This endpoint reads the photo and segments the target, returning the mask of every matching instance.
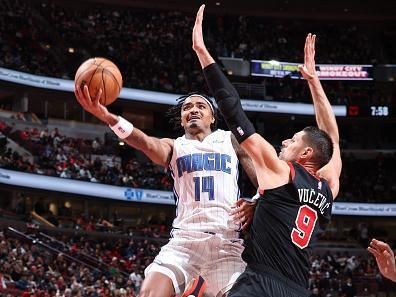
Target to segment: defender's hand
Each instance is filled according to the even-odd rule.
[[[304,78],[307,80],[311,80],[318,77],[315,68],[315,45],[316,35],[311,35],[313,34],[309,33],[306,38],[304,50],[304,65],[300,65],[298,66],[299,70]]]
[[[202,50],[207,49],[206,48],[203,37],[202,27],[203,15],[205,7],[205,5],[201,5],[197,13],[194,28],[193,26],[192,43],[193,43],[192,47],[194,51],[198,52]]]
[[[373,238],[367,250],[375,257],[380,271],[383,276],[396,282],[396,271],[395,256],[393,251],[387,243],[374,239]]]
[[[234,222],[242,225],[242,229],[245,230],[248,228],[252,221],[256,205],[256,203],[247,201],[248,200],[240,199],[238,201],[233,204],[230,214],[233,218]]]

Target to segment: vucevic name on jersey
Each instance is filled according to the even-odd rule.
[[[174,179],[174,191],[176,199],[177,209],[176,217],[173,223],[174,228],[193,231],[199,231],[219,233],[233,233],[241,227],[234,223],[229,214],[232,205],[239,197],[239,190],[237,181],[238,177],[238,160],[234,149],[231,142],[231,131],[216,130],[209,135],[202,141],[187,139],[185,136],[177,138],[174,143],[173,155],[169,166]]]
[[[309,256],[310,250],[320,234],[324,231],[330,221],[333,199],[331,190],[326,180],[313,176],[301,165],[297,163],[289,163],[291,171],[291,182],[277,188],[266,190],[258,201],[252,225],[249,239],[243,255],[244,260],[254,269],[262,269],[279,275],[305,288],[308,286],[309,266]]]

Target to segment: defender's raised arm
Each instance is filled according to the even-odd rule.
[[[339,178],[341,173],[342,165],[339,143],[339,134],[338,127],[334,113],[330,103],[325,93],[315,69],[315,44],[316,36],[309,33],[306,38],[304,50],[304,65],[299,66],[300,72],[307,81],[311,92],[315,111],[316,120],[318,127],[329,135],[333,143],[334,149],[332,157],[329,163],[319,170],[318,174],[323,177],[328,181],[333,193],[334,198],[337,196],[339,188]]]
[[[256,133],[253,125],[244,112],[240,100],[239,95],[231,83],[223,73],[206,48],[203,37],[202,26],[203,14],[205,6],[203,4],[198,11],[193,31],[193,48],[196,53],[201,65],[207,83],[225,120],[227,125],[243,148],[252,160],[255,167],[258,178],[260,189],[276,186],[280,182],[275,179],[269,179],[267,174],[278,173],[282,172],[284,177],[280,183],[287,181],[289,168],[286,163],[279,159],[273,146],[262,137]],[[258,173],[258,168],[271,170],[262,170]]]

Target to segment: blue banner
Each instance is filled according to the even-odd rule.
[[[174,195],[172,192],[164,191],[135,188],[122,187],[81,181],[45,176],[34,174],[29,174],[0,168],[0,183],[16,186],[26,187],[58,192],[62,192],[82,195],[86,195],[94,197],[120,200],[133,202],[154,203],[158,204],[175,205]],[[335,215],[360,216],[396,216],[396,204],[362,203],[336,202],[333,204],[332,213]]]
[[[173,192],[135,188],[122,187],[96,183],[67,179],[56,177],[52,177],[35,174],[31,174],[3,169],[0,168],[0,183],[17,186],[39,189],[58,192],[62,192],[89,196],[136,202],[164,204],[175,205]]]

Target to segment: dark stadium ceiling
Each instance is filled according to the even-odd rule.
[[[277,17],[284,17],[320,19],[330,19],[334,18],[348,20],[356,19],[365,20],[396,20],[396,1],[390,0],[309,0],[228,0],[209,0],[205,2],[201,0],[171,0],[165,1],[141,0],[70,0],[67,2],[90,3],[110,3],[113,5],[118,5],[134,7],[161,8],[162,9],[175,9],[185,11],[194,11],[203,3],[206,3],[208,12],[216,13],[239,14],[241,15],[250,14]]]

